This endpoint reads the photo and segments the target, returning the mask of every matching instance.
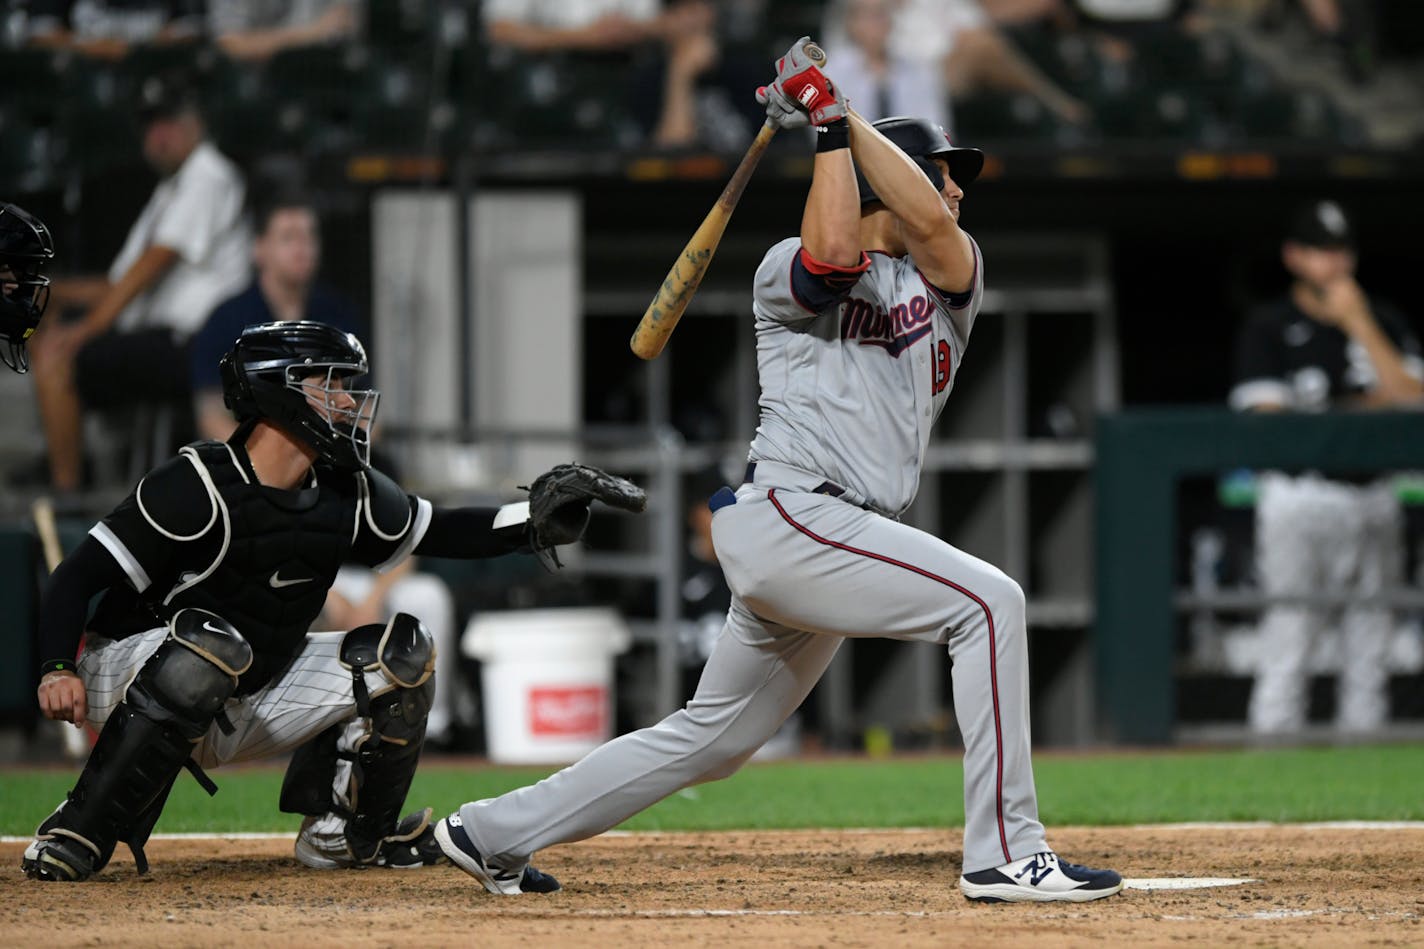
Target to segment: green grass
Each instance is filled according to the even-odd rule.
[[[1042,819],[1049,825],[1097,825],[1185,821],[1424,820],[1424,747],[1388,746],[1245,751],[1108,753],[1100,755],[1039,755],[1035,766]],[[628,820],[624,828],[642,830],[944,826],[962,825],[962,772],[957,758],[822,760],[751,765],[729,780],[689,789]],[[210,800],[187,775],[181,775],[157,829],[161,832],[292,831],[297,821],[275,809],[282,773],[274,767],[242,767],[212,772],[222,790]],[[442,814],[469,800],[490,796],[536,781],[550,770],[454,766],[435,760],[418,773],[409,799],[413,806],[430,803]],[[0,835],[30,834],[71,786],[76,774],[68,770],[0,770]]]

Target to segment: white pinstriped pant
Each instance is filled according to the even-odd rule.
[[[337,747],[352,747],[369,725],[357,715],[351,670],[339,663],[339,650],[345,631],[307,633],[307,646],[279,677],[254,693],[229,700],[224,709],[235,730],[230,736],[214,724],[196,747],[192,757],[205,769],[290,752],[334,724],[349,721],[351,725],[342,736]],[[102,728],[142,666],[169,634],[165,626],[119,640],[90,636],[78,661],[78,673],[86,684],[89,721]],[[373,698],[395,687],[380,670],[365,672],[365,683]]]

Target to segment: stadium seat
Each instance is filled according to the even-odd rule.
[[[138,122],[132,110],[122,107],[107,107],[79,100],[64,104],[56,131],[62,160],[71,170],[86,176],[95,175],[122,164],[137,164],[142,158]]]
[[[980,92],[972,97],[954,101],[952,113],[953,135],[956,139],[976,143],[1051,141],[1057,128],[1056,120],[1040,102],[1026,95],[1007,96],[988,92]]]
[[[63,70],[74,57],[35,49],[5,49],[0,58],[0,103],[14,105],[47,100],[54,96]]]
[[[354,145],[358,136],[358,114],[373,87],[370,51],[362,46],[333,46],[290,49],[279,53],[269,62],[264,75],[265,91],[292,115],[301,112],[305,134],[303,152],[310,155],[333,153]]]
[[[1007,31],[1007,38],[1048,77],[1070,94],[1081,97],[1092,95],[1103,86],[1103,66],[1092,44],[1085,36],[1075,33],[1063,34],[1043,28],[1034,27]]]
[[[294,48],[278,52],[266,66],[264,80],[270,92],[280,98],[298,98],[309,103],[318,103],[327,107],[343,106],[349,108],[351,99],[369,86],[367,70],[370,62],[369,51],[363,47],[344,45]]]
[[[192,43],[175,43],[135,46],[120,60],[115,64],[115,70],[125,86],[135,91],[144,78],[156,75],[172,73],[181,73],[191,76],[194,82],[201,82],[202,77],[213,70],[221,59],[216,50],[209,46]]]
[[[482,81],[477,97],[466,97],[463,106],[478,110],[464,117],[469,142],[497,147],[555,147],[564,149],[618,146],[623,140],[628,121],[624,106],[627,84],[627,60],[623,56],[523,55],[507,50],[494,50],[490,56],[485,70],[478,78]],[[476,78],[462,65],[461,83]]]
[[[1166,87],[1134,87],[1118,94],[1100,95],[1089,101],[1095,126],[1104,139],[1111,141],[1186,142],[1199,141],[1204,137],[1210,114],[1204,100],[1189,90]]]
[[[1243,98],[1235,115],[1238,135],[1246,142],[1296,142],[1315,143],[1337,141],[1343,137],[1347,127],[1335,106],[1324,93],[1313,90],[1272,90]]]

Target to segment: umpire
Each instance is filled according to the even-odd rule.
[[[197,442],[149,473],[55,570],[41,606],[42,677],[37,696],[45,717],[103,729],[74,788],[39,828],[21,863],[28,877],[79,882],[104,868],[120,840],[130,845],[141,874],[148,868],[142,850],[179,771],[187,766],[211,793],[215,788],[200,768],[294,751],[279,798],[282,811],[306,815],[296,842],[296,858],[311,867],[418,866],[439,861],[427,809],[399,818],[419,757],[434,691],[434,644],[419,619],[406,614],[348,631],[309,633],[340,565],[348,561],[388,570],[412,554],[472,559],[547,549],[581,537],[591,498],[532,494],[530,503],[439,510],[369,466],[369,438],[379,393],[357,387],[369,368],[358,339],[324,324],[300,321],[249,326],[221,362],[224,399],[241,423],[228,442]],[[86,628],[86,605],[99,593],[103,596]]]

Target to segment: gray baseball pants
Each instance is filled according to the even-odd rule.
[[[991,868],[1048,849],[1039,823],[1030,755],[1025,601],[1020,586],[998,569],[921,531],[798,484],[776,486],[743,484],[734,503],[717,510],[713,520],[714,545],[735,599],[690,703],[653,726],[621,736],[539,783],[460,808],[463,826],[480,852],[500,865],[516,866],[542,847],[595,836],[685,786],[726,777],[737,770],[803,701],[846,637],[883,637],[946,644],[951,659],[955,710],[965,745],[964,790],[965,807],[964,872]]]

